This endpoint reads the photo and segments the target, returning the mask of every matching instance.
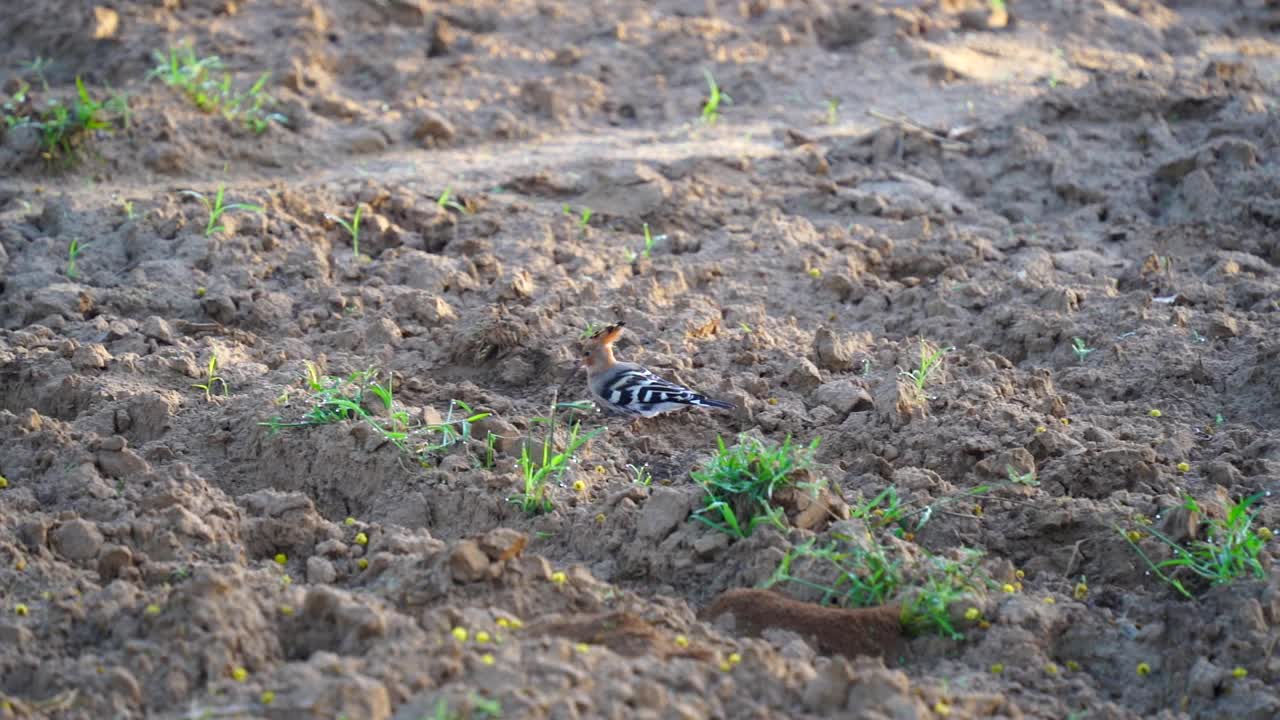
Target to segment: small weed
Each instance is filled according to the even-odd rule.
[[[632,477],[631,479],[633,483],[645,486],[651,485],[652,481],[652,476],[646,464],[638,467],[632,464],[627,464],[626,467],[630,472]]]
[[[68,278],[77,279],[79,275],[77,260],[84,248],[80,243],[78,238],[73,238],[69,244],[68,253],[68,257],[65,274]]]
[[[1036,472],[1032,470],[1026,473],[1019,473],[1012,465],[1007,465],[1006,468],[1008,478],[1011,483],[1018,484],[1030,487],[1035,487],[1041,484],[1036,478]]]
[[[923,506],[912,509],[902,499],[894,486],[889,486],[868,501],[853,503],[850,508],[850,517],[865,521],[872,529],[877,529],[894,526],[893,533],[900,538],[907,533],[916,533],[924,528],[938,509],[956,501],[981,496],[992,490],[996,486],[984,484],[969,489],[938,498]],[[913,525],[908,520],[919,517]]]
[[[701,116],[702,122],[709,125],[715,124],[720,117],[720,103],[732,104],[732,98],[721,90],[710,70],[703,70],[708,86],[708,97],[703,106]]]
[[[830,125],[837,125],[839,118],[839,109],[842,101],[838,98],[829,98],[827,102],[827,123]]]
[[[116,95],[105,101],[94,100],[81,78],[75,80],[76,94],[68,104],[55,100],[49,102],[43,111],[35,110],[29,94],[30,84],[19,80],[18,90],[3,104],[3,119],[8,128],[26,126],[39,130],[41,155],[47,160],[62,159],[67,165],[77,160],[79,147],[95,132],[112,132],[119,126],[129,126],[129,110],[127,100],[121,95]]]
[[[727,448],[722,437],[718,439],[718,453],[702,470],[692,472],[691,477],[707,491],[704,507],[694,512],[695,518],[711,527],[737,538],[746,538],[759,524],[768,523],[781,530],[787,529],[783,508],[772,505],[773,496],[776,491],[793,483],[792,473],[809,468],[820,439],[815,438],[806,448],[796,448],[789,435],[781,446],[770,448],[758,439],[743,435],[735,446]]]
[[[589,208],[584,208],[576,214],[577,218],[576,223],[579,229],[584,232],[587,230],[593,211]],[[570,205],[566,203],[563,206],[564,215],[574,216],[575,214]]]
[[[193,384],[192,387],[203,390],[206,397],[206,401],[211,402],[211,400],[216,388],[220,386],[224,397],[229,394],[229,387],[225,379],[218,375],[218,361],[216,353],[211,355],[206,367],[205,378],[204,382],[199,384]]]
[[[553,401],[550,418],[534,418],[535,422],[544,422],[547,426],[547,431],[542,441],[539,456],[535,458],[530,452],[530,443],[526,441],[517,465],[523,479],[523,492],[508,500],[520,506],[523,512],[531,515],[549,512],[554,506],[548,494],[548,484],[562,475],[580,448],[606,429],[602,427],[582,435],[580,422],[575,421],[570,427],[564,449],[560,451],[555,450],[555,419],[556,405]]]
[[[472,438],[472,425],[490,415],[486,412],[476,413],[465,402],[453,400],[442,423],[436,424],[414,422],[405,410],[396,410],[391,380],[381,384],[377,379],[379,372],[374,369],[353,372],[344,377],[322,375],[315,364],[307,361],[304,382],[309,394],[304,403],[310,408],[298,421],[287,422],[278,416],[259,424],[274,433],[286,428],[318,426],[357,420],[366,424],[377,434],[422,464],[432,455],[446,451],[458,445],[468,446]],[[380,405],[386,412],[386,420],[374,416],[365,406],[372,403]]]
[[[579,339],[586,339],[597,333],[601,326],[597,323],[588,321],[579,336]]]
[[[180,194],[196,198],[206,209],[209,215],[204,234],[207,238],[216,232],[225,230],[225,226],[220,224],[220,220],[225,213],[232,210],[239,210],[261,214],[265,214],[265,208],[258,205],[239,203],[224,204],[225,185],[220,184],[212,201],[205,195],[193,190],[183,190]]]
[[[632,264],[639,258],[649,259],[656,242],[666,239],[665,235],[653,236],[648,223],[643,223],[644,246],[639,254],[629,249],[625,251],[627,255],[627,261]]]
[[[451,187],[446,187],[437,199],[437,205],[443,209],[453,209],[459,212],[466,214],[470,213],[470,209],[464,204],[452,198]]]
[[[359,241],[360,223],[363,207],[358,203],[350,221],[347,221],[339,217],[326,213],[325,217],[338,224],[348,233],[352,240],[353,254],[356,258],[360,258]]]
[[[982,552],[961,548],[959,560],[929,554],[909,566],[903,558],[894,557],[888,548],[873,538],[863,540],[836,535],[836,540],[824,547],[818,547],[815,538],[793,548],[786,554],[765,587],[790,582],[822,593],[821,604],[835,603],[844,607],[871,607],[893,602],[901,602],[903,626],[913,634],[935,633],[957,640],[964,637],[951,621],[951,608],[984,592],[994,584],[980,567]],[[807,567],[798,575],[792,568],[802,559]]]
[[[1088,355],[1095,351],[1095,349],[1087,347],[1085,341],[1081,338],[1077,337],[1073,337],[1072,344],[1072,351],[1075,355],[1079,363],[1083,364]]]
[[[219,112],[229,121],[240,122],[256,134],[264,133],[273,122],[287,122],[287,118],[281,114],[268,112],[267,108],[275,102],[264,90],[271,73],[263,72],[248,90],[242,92],[234,89],[230,73],[223,73],[220,80],[214,76],[224,68],[218,56],[198,57],[193,46],[169,48],[168,54],[156,50],[153,54],[157,64],[148,74],[147,78],[158,78],[167,85],[181,91],[201,110],[208,113]]]
[[[909,378],[919,394],[923,396],[925,387],[931,375],[940,367],[946,354],[954,350],[954,347],[939,348],[931,351],[928,345],[921,341],[919,366],[911,371],[899,371],[899,375]]]
[[[1237,579],[1250,575],[1262,579],[1267,576],[1260,558],[1269,531],[1258,531],[1251,526],[1259,511],[1249,508],[1264,496],[1256,493],[1232,504],[1227,508],[1225,518],[1208,518],[1205,539],[1191,541],[1186,547],[1149,525],[1142,529],[1172,551],[1172,557],[1156,564],[1129,534],[1115,527],[1157,576],[1188,598],[1195,597],[1174,574],[1182,568],[1214,586],[1228,584]],[[1202,509],[1192,497],[1186,495],[1183,506],[1186,510],[1203,515]]]
[[[121,208],[125,215],[126,219],[131,220],[136,219],[135,203],[131,200],[123,199],[119,201]]]

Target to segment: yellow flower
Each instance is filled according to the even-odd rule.
[[[551,577],[551,581],[556,584],[560,585],[564,584],[567,580],[566,574],[562,571],[557,571],[552,573]]]
[[[292,616],[295,612],[294,608],[290,605],[285,604],[279,607],[279,612],[283,615],[288,616]]]
[[[1089,589],[1087,583],[1083,580],[1076,584],[1073,591],[1074,598],[1078,600],[1082,600],[1088,595]]]
[[[1137,674],[1141,677],[1144,677],[1149,675],[1151,671],[1151,668],[1149,664],[1145,662],[1142,662],[1137,665],[1136,670]]]
[[[207,294],[207,289],[202,286],[196,287],[195,293],[197,297],[203,297]]]
[[[1050,596],[1047,596],[1043,599],[1043,603],[1050,605],[1056,604],[1056,599]]]
[[[287,555],[283,553],[279,553],[274,556],[274,561],[278,564],[283,565],[287,564]]]
[[[19,603],[14,606],[14,612],[19,616],[25,617],[29,614],[29,610],[28,606],[22,603]]]
[[[19,557],[15,562],[14,566],[16,570],[20,572],[25,571],[27,564],[25,558]]]
[[[238,682],[245,682],[247,679],[249,674],[246,668],[239,666],[233,669],[232,674],[233,679]]]
[[[524,626],[521,620],[517,618],[511,618],[509,621],[510,628],[516,630],[520,629]]]
[[[777,398],[771,397],[767,399],[767,403],[770,405],[776,405],[779,403],[778,402]]]
[[[1015,577],[1019,580],[1025,579],[1025,573],[1022,569],[1015,570]]]
[[[1047,432],[1047,427],[1043,425],[1040,425],[1035,428],[1035,432],[1038,433],[1043,433]]]
[[[733,666],[727,659],[721,661],[720,665],[720,669],[724,672],[728,672],[732,670]]]
[[[742,662],[742,656],[737,652],[732,652],[728,657],[728,662],[732,665],[736,665]]]
[[[1079,663],[1073,660],[1068,660],[1066,663],[1067,669],[1073,672],[1077,672],[1081,669]]]
[[[486,631],[480,630],[475,635],[475,640],[477,643],[486,644],[490,642],[491,638],[490,634]]]
[[[359,558],[357,561],[358,568],[362,570],[367,569],[369,565],[369,561],[365,558]]]
[[[1059,674],[1059,667],[1054,663],[1050,662],[1045,664],[1044,669],[1045,673],[1052,676]]]
[[[605,513],[601,512],[596,515],[595,518],[596,523],[602,525],[606,522],[606,517]]]
[[[469,631],[464,627],[455,627],[452,631],[453,637],[458,641],[463,643],[467,642],[469,635]]]
[[[984,619],[978,623],[979,628],[984,629],[988,629],[991,627],[991,623],[988,620]]]
[[[598,474],[603,475],[606,473],[606,468],[602,465],[597,465],[595,468],[595,472]]]
[[[283,574],[280,579],[280,583],[285,586],[290,585],[292,581],[291,577],[287,574]]]
[[[495,660],[494,656],[490,653],[484,653],[480,658],[481,663],[487,666],[491,666],[495,664]]]
[[[1065,426],[1066,426],[1070,425],[1071,421],[1069,418],[1060,418],[1060,423]]]
[[[913,542],[915,538],[914,533],[910,532],[905,532],[902,537],[905,541],[909,542]]]
[[[983,515],[984,511],[981,505],[975,505],[972,509],[972,513],[977,516],[981,517]]]
[[[1245,678],[1249,674],[1246,668],[1240,666],[1236,666],[1232,671],[1232,676],[1237,679],[1241,679]]]
[[[1022,592],[1023,588],[1023,586],[1021,582],[1015,582],[1014,585],[1016,591],[1018,592]]]
[[[677,646],[681,648],[687,648],[690,644],[688,639],[684,634],[679,634],[675,636],[674,641]]]
[[[148,604],[144,610],[145,614],[154,616],[159,614],[163,611],[160,606],[156,604]]]
[[[2,475],[0,475],[0,489],[4,489],[8,487],[8,480]]]
[[[821,277],[822,273],[820,269],[816,268],[812,268],[808,270],[808,274],[812,277],[816,279]]]
[[[1191,467],[1189,463],[1185,462],[1181,462],[1176,465],[1177,470],[1181,473],[1186,473],[1190,471]]]
[[[1142,539],[1143,535],[1140,531],[1135,530],[1131,530],[1126,533],[1126,537],[1132,542],[1137,542]]]
[[[585,653],[589,652],[590,648],[588,644],[580,642],[575,645],[575,650],[580,653]]]
[[[269,705],[273,703],[275,698],[275,693],[270,690],[266,690],[261,694],[260,699],[261,703],[265,705]]]
[[[1270,541],[1274,536],[1273,532],[1269,528],[1263,527],[1257,531],[1257,536],[1264,541]]]
[[[580,480],[576,480],[572,486],[573,491],[577,493],[583,493],[586,489],[586,485],[584,481]]]
[[[344,523],[348,527],[356,524],[356,518],[349,516],[345,518]]]
[[[949,717],[951,710],[950,706],[945,700],[939,700],[934,705],[933,709],[936,714],[942,717]]]
[[[1148,411],[1148,415],[1153,418],[1159,418],[1163,416],[1161,410],[1153,408]]]
[[[975,607],[969,607],[965,612],[964,616],[966,620],[973,621],[977,620],[981,615],[981,613],[979,609]]]
[[[994,674],[1001,674],[1004,670],[1004,663],[994,663],[990,668],[990,672]]]
[[[354,540],[358,545],[365,546],[368,544],[368,539],[367,535],[363,532],[358,532],[355,537]]]
[[[1003,592],[1011,594],[1016,592],[1016,588],[1011,584],[1006,583],[1002,587]]]
[[[505,629],[510,627],[510,622],[504,617],[500,617],[496,620],[496,624],[500,627]]]

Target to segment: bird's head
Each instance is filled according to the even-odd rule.
[[[615,363],[611,345],[617,341],[622,332],[624,323],[619,322],[600,329],[588,338],[580,351],[580,359],[582,364],[587,370],[589,374],[595,374],[604,371]]]

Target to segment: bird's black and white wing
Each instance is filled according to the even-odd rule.
[[[597,390],[597,397],[610,409],[628,415],[648,417],[690,406],[713,408],[732,409],[733,404],[711,399],[690,389],[666,380],[639,366],[626,367],[619,364],[614,372],[608,374]]]

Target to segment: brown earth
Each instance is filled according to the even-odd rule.
[[[1280,716],[1280,571],[1182,598],[1154,577],[1115,529],[1142,515],[1176,525],[1184,492],[1207,504],[1280,488],[1280,8],[1273,0],[1009,2],[1007,16],[976,0],[659,2],[360,0],[182,0],[8,3],[0,17],[0,77],[7,97],[26,79],[39,102],[73,96],[75,79],[129,96],[130,127],[87,139],[74,168],[41,157],[31,128],[8,128],[0,141],[0,427],[0,717],[483,718],[496,700],[506,717],[730,718],[817,717],[1271,718]],[[760,531],[738,542],[686,517],[702,500],[688,473],[711,457],[717,438],[751,430],[769,440],[822,438],[816,468],[850,504],[893,486],[913,507],[1034,469],[1039,487],[1008,487],[933,516],[903,548],[981,550],[1023,589],[981,600],[989,628],[968,627],[965,640],[914,638],[900,658],[824,656],[809,629],[768,628],[758,639],[698,618],[716,593],[767,581],[788,549],[832,530]],[[529,518],[507,499],[518,489],[514,455],[552,401],[586,397],[573,352],[585,325],[626,320],[619,354],[739,406],[736,414],[681,413],[640,424],[587,415],[585,427],[607,426],[552,488],[553,512]],[[307,361],[336,376],[375,367],[395,378],[397,406],[416,419],[439,419],[455,399],[494,414],[479,431],[502,435],[494,468],[460,445],[420,468],[359,422],[273,432],[258,423],[300,416]],[[258,135],[146,77],[157,51],[190,39],[201,55],[219,54],[242,88],[264,71],[285,121]],[[922,402],[900,381],[923,340],[955,347]],[[205,210],[182,190],[210,193],[225,182],[229,201],[261,203],[266,213],[230,213],[224,231],[205,236]],[[699,122],[706,68],[733,99],[714,126]],[[365,206],[360,259],[329,214],[344,216]],[[230,393],[194,390],[213,354]],[[651,257],[631,260],[645,223],[661,236]],[[1265,499],[1258,523],[1276,529],[1280,510]],[[627,465],[650,467],[653,486],[633,484]],[[84,244],[73,278],[66,269],[70,241]],[[1096,350],[1080,362],[1070,348],[1076,336]],[[467,212],[437,204],[446,187]],[[593,210],[586,228],[562,211]]]

